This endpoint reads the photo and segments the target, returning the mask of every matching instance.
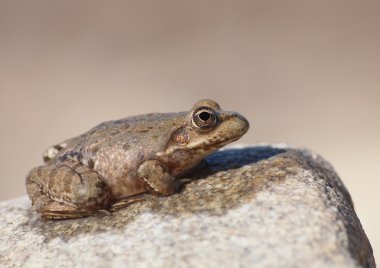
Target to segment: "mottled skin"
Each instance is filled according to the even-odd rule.
[[[238,113],[222,111],[217,103],[211,100],[201,100],[188,112],[140,115],[118,120],[105,122],[77,137],[68,140],[50,148],[44,154],[45,165],[33,169],[27,177],[26,182],[27,191],[32,203],[33,208],[45,218],[54,219],[74,218],[92,215],[102,212],[113,211],[141,199],[141,193],[153,193],[163,195],[168,195],[176,193],[183,182],[180,177],[197,167],[204,157],[225,145],[238,139],[247,132],[249,125],[248,121]]]

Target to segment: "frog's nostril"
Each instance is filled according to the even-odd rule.
[[[249,121],[245,118],[242,116],[241,115],[240,119],[242,123],[242,130],[245,134],[247,132],[250,126]]]
[[[249,121],[245,118],[246,117],[241,116],[241,120],[242,120],[244,124],[246,129],[248,130],[250,125]]]

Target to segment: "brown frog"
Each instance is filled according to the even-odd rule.
[[[201,163],[204,157],[227,144],[237,140],[248,131],[249,123],[244,117],[235,112],[222,111],[219,105],[211,100],[200,100],[189,112],[169,113],[155,113],[130,117],[119,120],[105,122],[77,137],[65,141],[46,150],[44,154],[45,165],[32,169],[26,180],[26,187],[34,209],[45,218],[52,219],[60,219],[84,217],[121,208],[135,201],[140,200],[141,194],[148,193],[167,195],[177,193],[180,186],[185,180],[181,180],[182,176],[190,172]]]

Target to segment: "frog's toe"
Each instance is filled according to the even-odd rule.
[[[140,202],[146,200],[146,194],[140,194],[123,199],[122,199],[112,205],[109,211],[112,212],[122,209],[134,203]]]
[[[84,217],[91,216],[98,214],[99,214],[97,210],[86,210],[60,203],[56,201],[50,200],[50,202],[44,206],[36,209],[38,213],[40,213],[42,218],[49,219],[68,219]]]
[[[194,180],[190,179],[191,178],[181,178],[183,179],[178,179],[176,180],[177,186],[178,188],[182,188],[185,184],[189,183]]]

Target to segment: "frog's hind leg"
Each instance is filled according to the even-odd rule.
[[[39,211],[40,212],[42,217],[46,219],[70,219],[84,217],[93,216],[99,214],[99,212],[97,211],[91,211],[81,210],[77,208],[71,207],[54,201],[52,202]]]
[[[32,202],[33,208],[45,218],[52,219],[58,219],[75,218],[89,216],[97,214],[100,209],[109,209],[111,198],[110,191],[99,175],[93,170],[74,160],[68,159],[56,165],[50,165],[38,167],[32,170],[29,174],[26,180],[26,186],[28,194]]]
[[[56,201],[49,199],[45,196],[46,199],[43,206],[38,209],[38,211],[41,215],[42,218],[49,219],[70,219],[83,217],[92,216],[98,214],[98,211],[92,210],[79,209],[78,207],[75,207],[60,203]]]

